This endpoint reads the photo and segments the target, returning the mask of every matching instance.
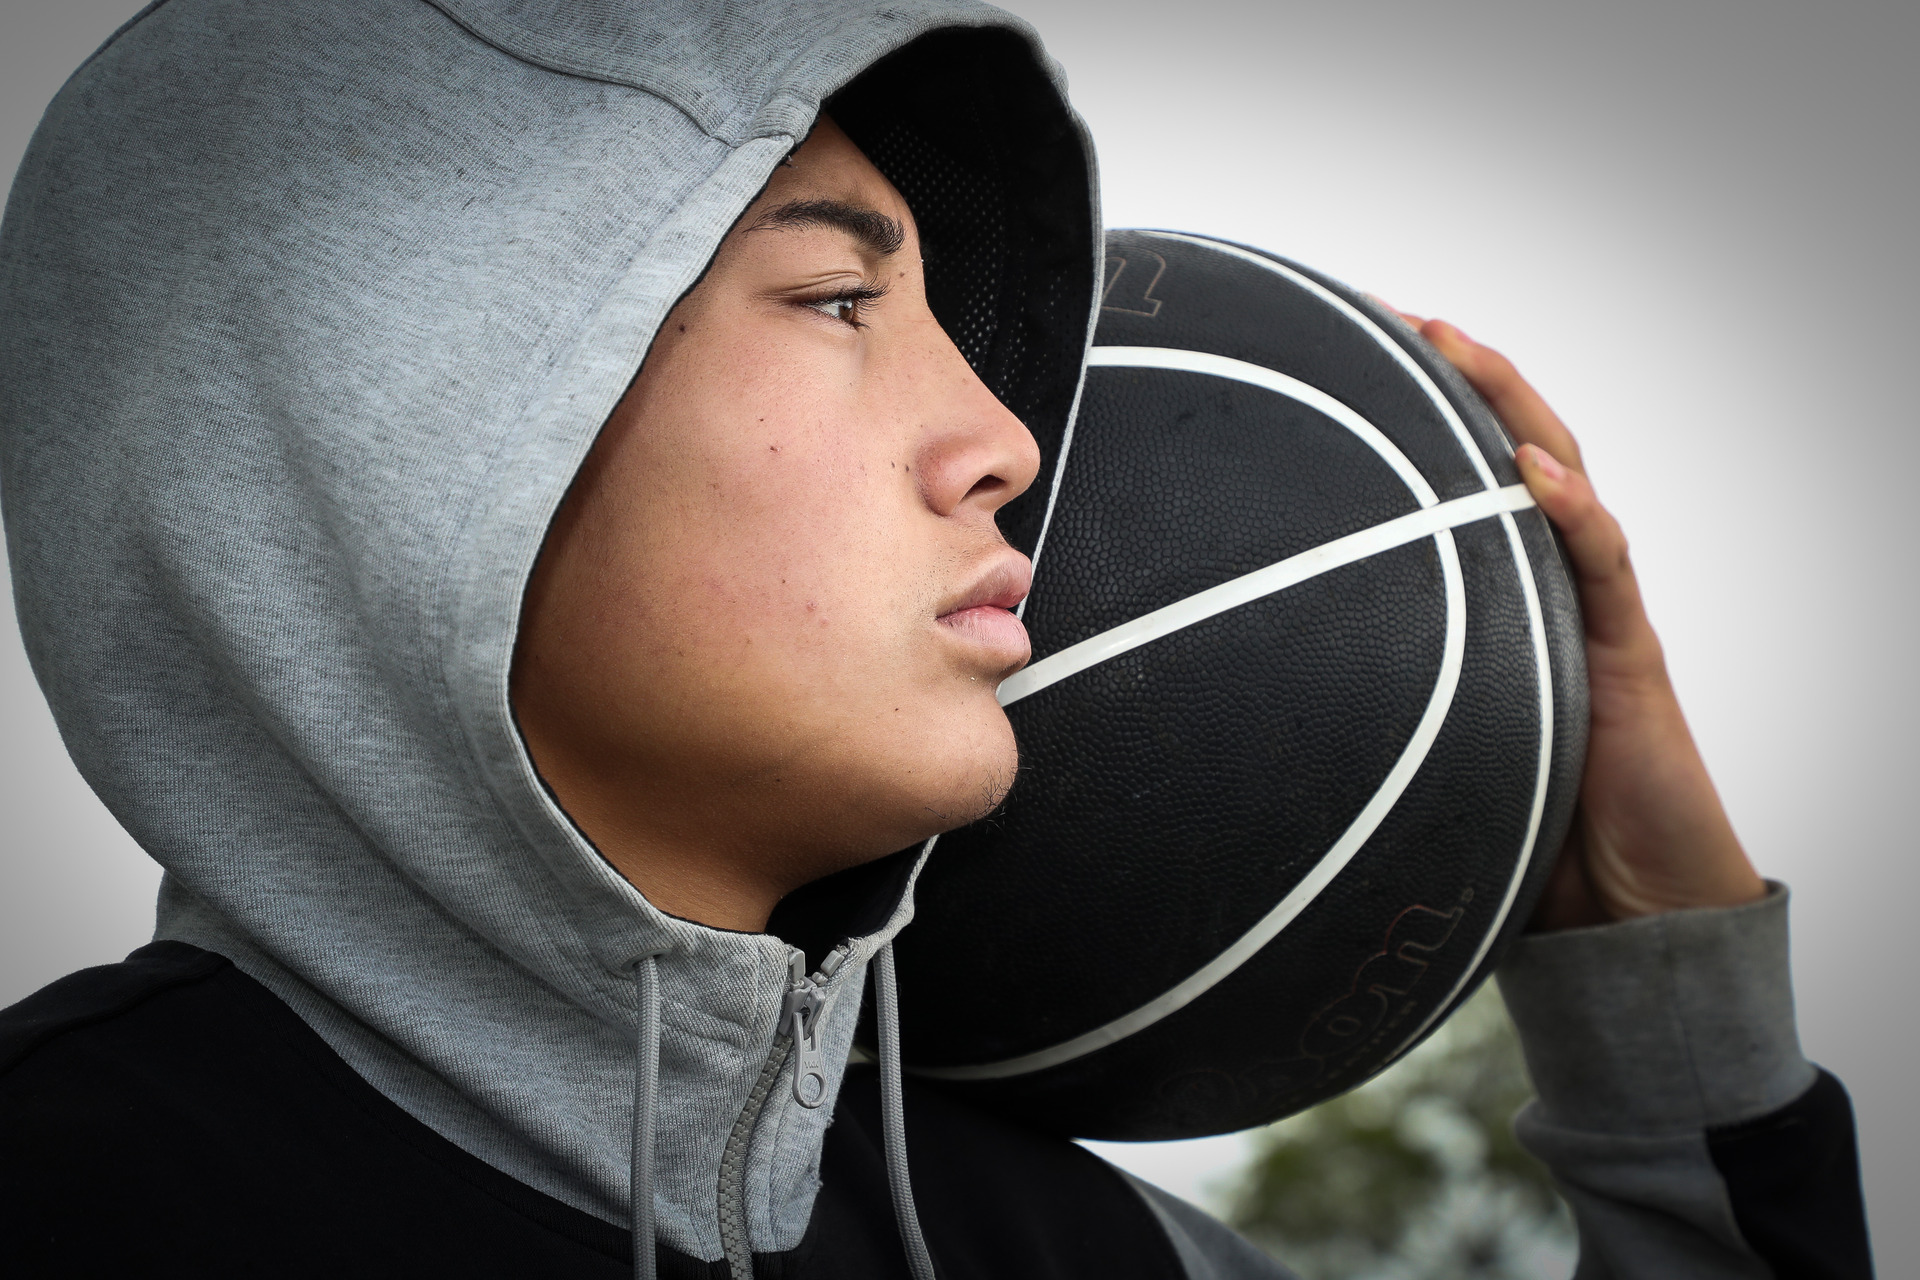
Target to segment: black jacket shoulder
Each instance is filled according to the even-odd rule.
[[[449,1143],[366,1084],[283,1003],[223,958],[180,943],[160,941],[122,962],[72,974],[0,1014],[0,1272],[10,1275],[307,1276],[431,1274],[628,1276],[627,1233],[522,1185]]]
[[[221,957],[177,942],[145,946],[123,963],[74,973],[0,1014],[0,1274],[24,1276],[307,1276],[619,1277],[631,1275],[629,1233],[522,1184],[447,1141],[367,1084],[279,999]],[[1107,1164],[1071,1143],[1020,1129],[909,1081],[909,1151],[924,1228],[944,1279],[1183,1280],[1188,1271],[1158,1209]],[[793,1252],[756,1257],[756,1280],[904,1278],[882,1150],[877,1077],[870,1067],[850,1069],[822,1159],[823,1185],[807,1237]],[[724,1280],[727,1267],[658,1250],[665,1280]]]

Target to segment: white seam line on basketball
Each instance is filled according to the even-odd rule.
[[[1524,566],[1519,576],[1527,609],[1540,695],[1541,717],[1534,798],[1520,855],[1497,913],[1472,958],[1445,999],[1434,1006],[1426,1018],[1386,1061],[1389,1066],[1407,1052],[1452,1006],[1483,961],[1504,926],[1535,854],[1551,772],[1554,720],[1552,677],[1542,606],[1524,546],[1512,516],[1504,513],[1500,518],[1517,563]]]
[[[1551,769],[1553,702],[1550,666],[1542,614],[1531,563],[1511,515],[1501,515],[1527,607],[1540,682],[1541,723],[1543,727],[1534,800],[1522,852],[1497,917],[1474,958],[1451,993],[1388,1061],[1395,1061],[1451,1005],[1479,965],[1503,925],[1533,857]],[[1332,306],[1359,325],[1409,373],[1443,417],[1484,484],[1491,489],[1497,484],[1482,452],[1453,405],[1422,366],[1367,315],[1317,281],[1274,260],[1233,244],[1183,233],[1148,231],[1147,235],[1190,243],[1233,256],[1286,278]]]
[[[1394,1062],[1450,1007],[1479,966],[1504,925],[1534,854],[1551,772],[1553,701],[1550,662],[1547,650],[1543,616],[1530,561],[1511,515],[1503,513],[1500,518],[1506,533],[1527,607],[1539,681],[1541,732],[1535,793],[1522,849],[1500,909],[1474,957],[1451,992],[1387,1061]],[[1485,485],[1491,489],[1496,482],[1478,444],[1474,441],[1454,407],[1423,369],[1369,317],[1317,281],[1268,258],[1235,245],[1180,233],[1146,232],[1159,238],[1185,241],[1235,256],[1285,277],[1335,307],[1364,328],[1413,377],[1444,418]]]
[[[1531,563],[1511,515],[1501,515],[1527,607],[1540,682],[1542,736],[1534,801],[1521,855],[1498,914],[1474,958],[1447,999],[1439,1005],[1388,1061],[1397,1060],[1452,1003],[1479,965],[1505,921],[1531,861],[1544,806],[1551,765],[1553,702],[1550,665],[1543,620]],[[1333,306],[1365,329],[1416,381],[1446,421],[1485,485],[1490,489],[1497,484],[1480,448],[1453,406],[1423,368],[1365,314],[1315,280],[1273,260],[1233,244],[1181,233],[1145,232],[1160,238],[1184,241],[1234,256],[1288,279]]]
[[[1402,755],[1359,815],[1310,872],[1259,923],[1209,963],[1154,1000],[1101,1027],[1050,1048],[997,1063],[914,1069],[916,1074],[943,1079],[989,1079],[1024,1074],[1068,1061],[1119,1041],[1177,1011],[1238,969],[1302,912],[1357,854],[1419,770],[1451,707],[1465,651],[1465,581],[1451,527],[1534,504],[1522,485],[1478,494],[1443,504],[1396,446],[1355,411],[1315,388],[1259,366],[1208,354],[1169,349],[1105,347],[1090,352],[1089,365],[1175,368],[1250,382],[1304,401],[1348,428],[1392,466],[1423,508],[1209,590],[1217,593],[1306,560],[1306,572],[1290,581],[1279,578],[1239,600],[1215,596],[1216,607],[1159,629],[1159,636],[1354,560],[1432,535],[1445,582],[1446,632],[1441,665],[1428,706]],[[1007,685],[1029,673],[1021,672],[1000,687],[1003,705],[1073,673],[1061,665],[1042,683],[1009,691]],[[1096,656],[1089,652],[1075,672],[1158,636],[1148,635]],[[1161,617],[1211,593],[1204,592],[1113,630]],[[1351,557],[1319,564],[1310,558],[1344,543]],[[1082,646],[1073,646],[1028,670],[1038,671]],[[1396,526],[1392,534],[1367,541],[1367,535]]]
[[[1201,593],[1054,654],[1010,677],[998,689],[1002,707],[1080,670],[1177,629],[1351,561],[1338,559],[1319,566],[1311,557],[1347,550],[1357,559],[1447,527],[1437,524],[1367,551],[1362,543],[1343,547],[1345,538]],[[1374,425],[1349,406],[1316,387],[1262,366],[1210,353],[1159,347],[1099,346],[1088,351],[1088,368],[1152,368],[1195,373],[1238,381],[1284,395],[1328,417],[1362,441],[1392,469],[1422,508],[1435,509],[1439,498],[1412,462]],[[1265,586],[1234,599],[1235,588]],[[1393,521],[1376,527],[1391,537]],[[1180,611],[1191,608],[1204,610],[1183,618]],[[1291,564],[1300,577],[1287,577],[1285,570]]]
[[[1238,381],[1273,391],[1306,405],[1344,427],[1374,450],[1393,470],[1423,508],[1438,503],[1438,496],[1410,459],[1370,421],[1348,405],[1317,387],[1260,365],[1207,352],[1148,346],[1099,346],[1088,353],[1088,368],[1146,368],[1196,373]]]
[[[1144,231],[1145,235],[1191,243],[1242,259],[1291,281],[1336,309],[1370,335],[1413,379],[1434,405],[1462,447],[1483,485],[1489,489],[1497,488],[1497,482],[1480,449],[1455,408],[1424,368],[1371,318],[1319,282],[1278,262],[1233,244],[1178,232]]]
[[[1485,486],[1492,490],[1497,484],[1480,446],[1467,429],[1455,407],[1430,376],[1406,350],[1366,314],[1316,280],[1277,261],[1234,244],[1184,233],[1146,230],[1146,235],[1189,243],[1241,259],[1291,281],[1333,307],[1363,328],[1414,380],[1442,416]],[[1503,515],[1515,566],[1528,607],[1536,646],[1536,662],[1541,671],[1549,671],[1544,632],[1531,564],[1510,515]],[[1541,770],[1534,803],[1536,818],[1531,824],[1521,857],[1521,867],[1500,914],[1503,921],[1529,859],[1537,832],[1537,815],[1543,806],[1550,762],[1550,743],[1543,738]],[[1543,723],[1550,725],[1553,711],[1550,671],[1542,680],[1540,705]]]
[[[954,1067],[915,1069],[915,1074],[931,1078],[961,1080],[995,1079],[1030,1073],[1067,1062],[1118,1042],[1176,1012],[1232,974],[1292,922],[1344,869],[1389,813],[1421,767],[1450,710],[1462,668],[1466,630],[1464,577],[1450,530],[1433,533],[1442,567],[1447,609],[1447,624],[1440,670],[1430,700],[1406,747],[1376,792],[1326,854],[1274,908],[1219,955],[1157,998],[1102,1026],[1047,1049],[994,1063]]]
[[[1190,596],[1059,651],[1009,677],[999,687],[998,699],[1004,707],[1102,662],[1214,616],[1360,560],[1466,524],[1535,505],[1524,485],[1516,485],[1427,507],[1350,534]]]

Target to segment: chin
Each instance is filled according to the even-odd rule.
[[[929,836],[972,823],[992,813],[1004,801],[1018,773],[1018,748],[1006,716],[995,702],[990,715],[965,735],[963,750],[951,736],[932,750],[946,756],[937,797],[927,796],[922,813],[935,818],[939,825],[925,832]]]

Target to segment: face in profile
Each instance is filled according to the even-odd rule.
[[[915,222],[898,193],[831,121],[824,120],[727,236],[704,278],[669,314],[634,383],[606,425],[554,522],[527,592],[511,693],[534,763],[572,819],[658,907],[710,924],[755,930],[789,889],[984,815],[1002,798],[1016,767],[1015,743],[994,691],[1029,656],[1025,632],[1009,610],[1026,594],[1029,564],[1001,538],[994,513],[1034,481],[1039,455],[1033,438],[975,375],[926,305]]]

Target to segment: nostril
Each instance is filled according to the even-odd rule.
[[[1006,481],[994,475],[987,475],[978,480],[968,491],[963,500],[979,497],[989,497],[1004,491],[1008,486]]]

